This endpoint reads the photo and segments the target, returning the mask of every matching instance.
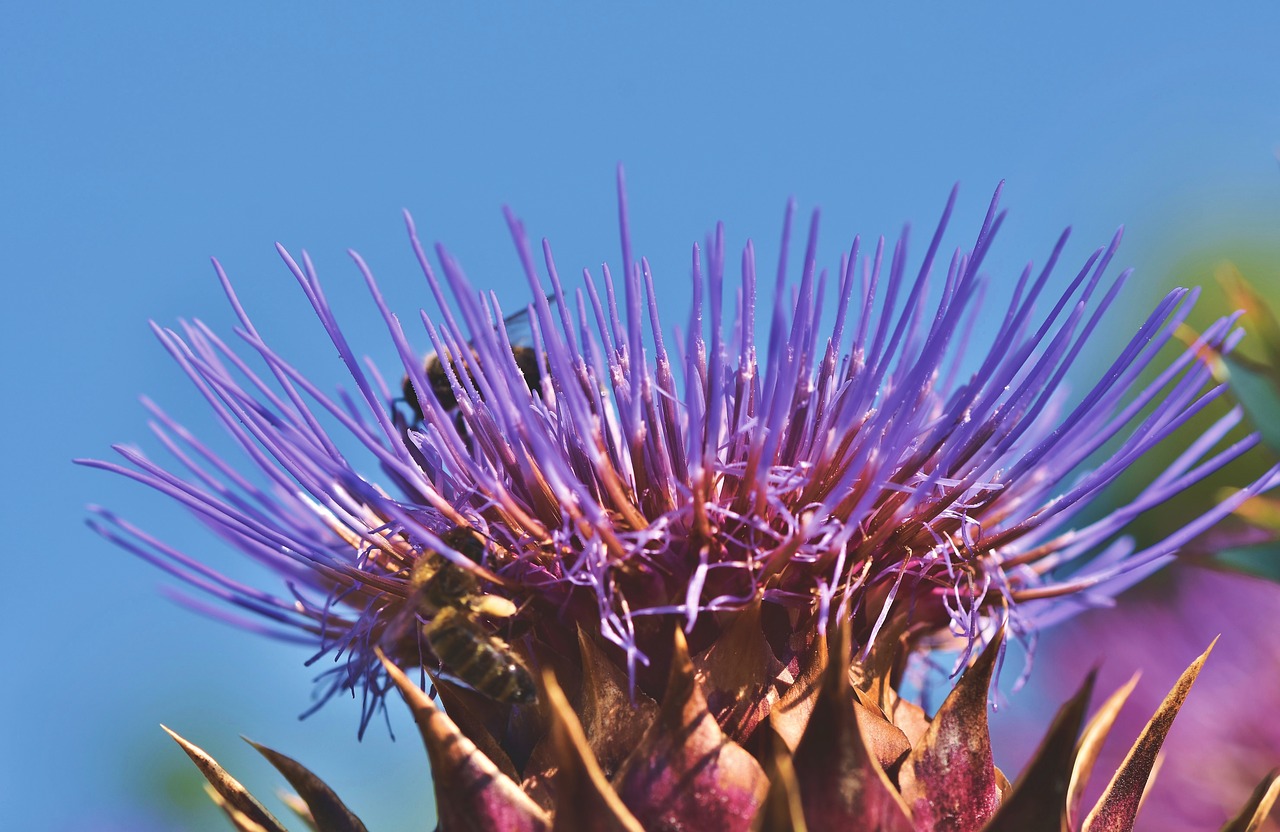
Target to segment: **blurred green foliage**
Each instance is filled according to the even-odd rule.
[[[1190,250],[1172,240],[1168,250],[1174,252],[1158,281],[1146,282],[1153,297],[1179,286],[1201,286],[1201,295],[1186,324],[1188,340],[1219,318],[1242,308],[1247,312],[1238,322],[1247,335],[1232,356],[1203,355],[1218,377],[1229,381],[1230,394],[1212,403],[1147,456],[1129,468],[1113,491],[1113,505],[1136,496],[1139,489],[1162,471],[1193,440],[1238,403],[1245,405],[1245,420],[1228,435],[1227,442],[1238,441],[1255,429],[1263,435],[1264,443],[1201,482],[1141,515],[1129,528],[1140,545],[1150,545],[1221,499],[1225,492],[1261,476],[1280,456],[1280,328],[1265,307],[1280,308],[1280,241],[1234,239],[1207,243]],[[1259,541],[1266,536],[1242,516],[1235,516],[1187,552],[1207,564],[1280,579],[1280,543]],[[1165,581],[1158,575],[1135,591],[1160,592]],[[1116,320],[1113,337],[1132,331],[1131,322]],[[1176,342],[1168,346],[1165,363],[1186,346]],[[1264,513],[1261,506],[1251,506],[1250,521]]]

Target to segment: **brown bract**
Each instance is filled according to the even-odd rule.
[[[892,757],[894,762],[907,752],[906,737],[882,717],[856,702],[847,671],[850,647],[847,626],[839,629],[833,654],[839,660],[828,664],[807,726],[795,751],[794,766],[807,825],[814,828],[877,829],[886,832],[911,832],[910,811],[882,766],[882,759]]]
[[[689,657],[682,632],[677,629],[675,651],[665,698],[658,717],[617,775],[613,785],[647,830],[676,830],[690,828],[689,818],[697,818],[697,827],[732,832],[748,830],[768,787],[763,768],[746,750],[726,737],[711,713]]]
[[[785,666],[775,656],[764,637],[761,626],[761,607],[758,601],[731,615],[724,630],[708,649],[693,659],[710,709],[723,732],[738,743],[745,744],[765,718],[785,687]]]
[[[1129,832],[1154,769],[1160,745],[1209,652],[1197,659],[1176,684],[1097,803],[1081,823],[1080,796],[1130,685],[1108,699],[1081,732],[1093,685],[1093,674],[1058,713],[1035,756],[1012,786],[994,765],[987,725],[989,687],[1003,640],[999,632],[965,671],[933,719],[898,698],[884,653],[861,665],[853,660],[848,626],[814,637],[806,654],[787,671],[760,635],[760,618],[747,611],[725,627],[732,636],[691,659],[682,630],[674,631],[666,688],[659,704],[628,687],[626,675],[588,635],[580,634],[576,690],[563,690],[554,672],[544,666],[538,705],[511,709],[505,723],[492,712],[478,718],[464,692],[441,688],[448,715],[389,661],[386,669],[415,715],[431,763],[440,830],[627,832],[693,830],[747,832],[803,832],[834,829],[852,832]],[[255,745],[291,782],[301,795],[290,804],[319,832],[363,832],[359,821],[316,776],[285,756]],[[242,832],[285,829],[206,753],[174,735],[211,782],[216,800]],[[1279,770],[1271,772],[1224,831],[1251,832],[1259,828],[1280,796]],[[533,750],[512,753],[512,741]]]
[[[901,792],[917,818],[917,828],[953,832],[976,832],[994,815],[1000,797],[989,736],[986,703],[995,663],[1003,638],[1002,631],[964,673],[931,722],[924,738],[914,746],[900,773]]]

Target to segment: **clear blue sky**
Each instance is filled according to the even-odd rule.
[[[265,642],[192,614],[161,597],[164,576],[92,535],[82,524],[85,503],[102,502],[235,574],[252,575],[162,497],[68,462],[126,440],[156,450],[135,397],[146,391],[197,431],[211,426],[202,404],[152,338],[145,322],[199,316],[229,335],[230,318],[206,258],[221,258],[271,342],[330,387],[342,374],[271,243],[310,250],[336,304],[347,298],[357,345],[383,361],[391,357],[345,249],[359,249],[403,313],[425,304],[398,213],[410,208],[426,238],[446,241],[475,281],[524,302],[498,206],[511,203],[535,234],[551,237],[563,274],[618,256],[612,197],[614,164],[626,163],[638,250],[650,255],[677,308],[685,301],[688,247],[721,218],[737,246],[752,235],[770,260],[786,197],[823,207],[827,260],[855,234],[894,234],[904,220],[933,223],[953,182],[963,182],[956,244],[972,235],[995,183],[1005,178],[1012,215],[990,265],[997,279],[1044,255],[1063,225],[1078,229],[1069,259],[1077,262],[1123,222],[1129,231],[1119,259],[1155,283],[1171,239],[1280,229],[1280,52],[1280,4],[1139,4],[851,3],[40,3],[6,3],[0,34],[0,253],[4,387],[7,657],[0,693],[0,814],[16,829],[138,829],[152,803],[157,828],[223,829],[211,809],[180,825],[165,813],[173,791],[204,801],[178,750],[156,725],[164,721],[213,753],[265,796],[281,781],[236,735],[242,733],[302,759],[338,787],[375,830],[422,828],[393,820],[405,803],[429,813],[426,761],[405,719],[393,747],[380,729],[355,742],[356,705],[343,699],[299,724],[311,688],[302,650]],[[1150,303],[1139,287],[1129,295],[1136,308]]]

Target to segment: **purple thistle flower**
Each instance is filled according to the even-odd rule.
[[[1081,526],[1071,523],[1126,468],[1224,391],[1195,358],[1200,346],[1229,351],[1239,337],[1232,318],[1220,320],[1151,379],[1144,375],[1194,303],[1194,290],[1167,295],[1078,403],[1068,407],[1061,383],[1130,274],[1105,277],[1121,236],[1092,254],[1059,295],[1047,289],[1068,235],[1064,232],[1041,270],[1024,269],[972,375],[957,370],[979,317],[984,280],[978,273],[1003,218],[995,196],[971,250],[953,252],[944,270],[936,262],[955,199],[954,190],[919,267],[909,276],[906,237],[864,248],[857,238],[832,274],[818,268],[815,213],[797,285],[786,274],[794,208],[787,209],[771,319],[757,322],[757,274],[750,242],[732,278],[721,225],[693,254],[692,312],[669,351],[649,263],[633,258],[624,197],[620,202],[623,273],[585,273],[581,289],[562,282],[545,241],[540,264],[520,222],[507,218],[535,302],[527,310],[535,377],[521,362],[495,295],[476,292],[443,247],[433,267],[407,217],[411,241],[442,319],[421,318],[457,411],[446,409],[400,319],[388,309],[364,261],[353,253],[403,364],[388,381],[349,346],[305,253],[300,262],[278,246],[351,375],[355,390],[327,396],[263,341],[219,265],[214,266],[241,324],[238,334],[265,369],[257,369],[199,321],[155,333],[209,403],[259,475],[240,472],[152,404],[156,434],[178,462],[169,468],[121,446],[126,464],[87,461],[167,493],[245,554],[279,573],[287,592],[275,594],[233,581],[104,509],[90,522],[103,535],[249,617],[217,612],[245,626],[312,645],[343,662],[326,676],[325,691],[364,689],[364,728],[390,684],[374,652],[379,647],[401,665],[440,669],[420,625],[440,610],[421,606],[422,563],[446,561],[475,583],[469,598],[507,598],[515,614],[472,614],[487,635],[503,632],[530,664],[557,668],[577,652],[577,631],[597,633],[635,689],[661,691],[671,665],[671,627],[681,625],[696,653],[725,633],[717,612],[759,607],[779,686],[795,676],[814,635],[834,619],[848,620],[863,659],[883,633],[914,647],[962,646],[961,662],[1004,621],[1016,637],[1106,600],[1169,561],[1180,546],[1277,480],[1274,471],[1148,548],[1137,550],[1122,532],[1130,520],[1255,446],[1256,436],[1219,448],[1241,416],[1235,409],[1194,442],[1131,502]],[[477,531],[486,551],[470,557],[450,534],[460,525]],[[418,411],[406,416],[392,389],[404,373]],[[381,470],[361,472],[352,461],[353,438]]]

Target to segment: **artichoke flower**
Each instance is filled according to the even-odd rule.
[[[507,215],[534,303],[511,317],[471,285],[443,246],[433,266],[409,220],[410,239],[442,319],[421,318],[431,349],[415,346],[361,259],[354,255],[401,360],[391,381],[355,357],[310,263],[279,249],[350,374],[356,390],[329,397],[265,343],[214,261],[260,372],[201,322],[155,331],[245,453],[257,482],[152,405],[157,433],[179,464],[169,468],[123,446],[124,464],[89,461],[169,494],[242,552],[279,574],[288,591],[279,595],[235,582],[103,508],[91,522],[103,535],[249,617],[228,619],[312,645],[340,663],[318,679],[323,700],[342,690],[362,693],[361,732],[395,689],[412,707],[431,759],[441,829],[836,829],[865,830],[1129,829],[1164,736],[1205,657],[1193,662],[1092,809],[1077,805],[1096,750],[1124,696],[1112,696],[1082,730],[1091,682],[1062,707],[1034,761],[1012,786],[994,765],[986,721],[990,684],[1009,640],[1029,646],[1038,628],[1100,603],[1167,563],[1181,547],[1279,479],[1275,469],[1144,549],[1123,536],[1127,522],[1256,446],[1257,435],[1219,447],[1242,416],[1236,408],[1195,439],[1135,499],[1087,522],[1073,522],[1124,471],[1224,391],[1197,356],[1228,353],[1240,337],[1231,317],[1209,327],[1149,381],[1142,375],[1178,332],[1196,293],[1179,289],[1164,298],[1084,396],[1071,404],[1060,384],[1129,276],[1105,277],[1121,235],[1093,253],[1060,293],[1046,291],[1069,236],[1064,232],[1042,268],[1025,268],[999,317],[980,318],[983,261],[1002,222],[997,193],[973,243],[938,267],[955,191],[912,278],[906,241],[853,244],[832,273],[817,268],[818,215],[813,215],[798,283],[787,277],[793,208],[787,210],[769,320],[760,322],[754,246],[747,244],[734,282],[722,226],[692,251],[692,314],[669,348],[659,318],[659,285],[646,259],[634,257],[621,195],[622,272],[584,273],[583,288],[569,291],[544,240],[540,267],[521,223]],[[317,830],[364,828],[332,791],[298,762],[260,746],[298,791],[297,810]],[[206,754],[179,737],[239,829],[283,828]],[[917,673],[952,654],[955,683],[934,715],[902,696]],[[1276,798],[1271,774],[1232,828],[1250,828]],[[960,364],[972,339],[987,342],[969,373]],[[362,469],[351,449],[353,438],[374,465]]]

